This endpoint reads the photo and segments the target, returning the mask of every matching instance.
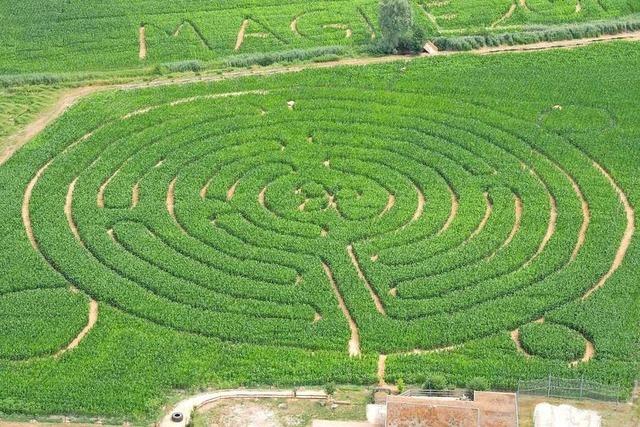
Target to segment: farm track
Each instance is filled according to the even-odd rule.
[[[179,84],[188,84],[202,82],[211,82],[253,76],[266,76],[287,73],[294,73],[312,69],[322,69],[345,66],[358,66],[379,64],[402,61],[409,61],[417,57],[393,56],[354,58],[349,58],[327,63],[315,63],[298,65],[266,67],[262,69],[229,71],[218,75],[164,79],[148,82],[135,82],[120,84],[110,84],[90,86],[81,86],[64,92],[53,107],[43,113],[33,122],[14,134],[6,138],[1,144],[3,148],[0,154],[0,165],[10,158],[16,150],[36,136],[69,108],[82,98],[99,91],[114,90],[129,90]],[[488,54],[569,48],[574,48],[600,42],[604,42],[620,40],[640,41],[640,31],[627,33],[574,40],[538,43],[528,45],[504,46],[485,48],[470,52],[438,52],[432,55],[426,54],[420,56],[427,56],[454,55],[464,53]]]

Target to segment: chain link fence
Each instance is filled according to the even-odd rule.
[[[550,376],[544,379],[532,380],[521,380],[518,382],[517,395],[527,395],[574,399],[580,400],[585,399],[613,402],[619,403],[620,401],[625,399],[624,395],[624,391],[621,387],[604,384],[588,380],[583,377],[578,379],[567,379]]]

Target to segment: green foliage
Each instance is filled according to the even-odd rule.
[[[405,391],[406,387],[404,380],[402,378],[398,378],[396,382],[396,386],[398,393],[402,393]]]
[[[0,362],[0,412],[35,414],[64,413],[115,416],[124,412],[137,418],[152,417],[171,390],[266,385],[374,384],[379,353],[387,355],[385,382],[421,384],[434,372],[462,388],[474,377],[485,377],[495,388],[513,388],[518,380],[556,375],[629,385],[637,373],[637,315],[639,242],[631,240],[624,261],[599,290],[581,300],[611,268],[629,221],[618,191],[638,201],[636,142],[640,136],[633,100],[640,98],[640,47],[620,43],[573,50],[493,57],[464,55],[361,67],[344,67],[254,78],[99,93],[78,103],[0,167],[0,297],[29,307],[43,303],[41,311],[18,310],[7,323],[16,325],[10,336],[21,341],[35,331],[39,338]],[[524,357],[509,334],[520,327],[525,344],[527,324],[544,316],[549,324],[561,324],[588,337],[596,347],[596,358],[571,368],[566,360],[541,356],[541,344],[565,338],[552,330],[533,339],[537,357]],[[43,357],[61,349],[84,321],[88,295],[100,303],[99,321],[77,348],[57,358]],[[80,290],[79,295],[60,295],[60,312],[49,313],[45,303],[58,301],[46,291],[71,285]],[[558,104],[571,113],[572,126],[560,127],[544,117]],[[339,300],[358,329],[361,357],[350,358],[347,351],[352,332]],[[584,219],[582,196],[590,211],[585,241],[578,238]],[[595,109],[606,112],[612,126],[590,121]],[[1,336],[0,347],[9,356],[12,343]],[[31,290],[41,296],[29,300],[15,296]]]
[[[379,20],[382,37],[382,44],[387,51],[392,52],[400,47],[401,40],[411,37],[409,34],[413,25],[413,15],[411,7],[408,0],[380,0],[379,9]]]
[[[551,42],[561,40],[568,40],[619,34],[624,32],[640,30],[640,18],[636,16],[622,20],[600,21],[588,23],[575,24],[513,32],[482,34],[484,35],[449,36],[434,37],[433,42],[440,50],[455,51],[464,51],[481,48],[508,45],[520,45],[543,42]]]
[[[165,70],[168,72],[198,72],[204,69],[205,65],[202,61],[194,60],[184,60],[186,61],[181,61],[166,63],[160,65],[161,69]]]
[[[490,390],[491,385],[488,379],[484,377],[472,377],[467,383],[466,388],[473,391],[485,391]]]
[[[445,376],[440,374],[430,374],[423,383],[422,388],[426,390],[444,390],[448,388],[448,384],[447,380]]]
[[[326,394],[331,396],[335,393],[336,389],[336,387],[335,383],[331,382],[326,384],[325,383],[324,389],[326,393]]]
[[[236,55],[231,57],[226,60],[226,65],[230,67],[248,67],[254,65],[266,66],[276,63],[284,63],[296,61],[314,60],[318,61],[327,60],[333,60],[346,53],[347,49],[341,46],[329,46],[325,47],[306,49],[298,49],[278,52],[266,53],[259,53]]]
[[[44,73],[27,79],[41,83],[68,79],[71,72],[130,70],[154,70],[155,66],[185,61],[201,61],[206,64],[224,62],[225,58],[241,54],[260,54],[340,45],[356,51],[374,44],[378,46],[384,32],[378,20],[379,0],[293,0],[284,2],[275,0],[244,0],[216,2],[159,0],[133,3],[123,0],[105,2],[51,1],[23,0],[18,6],[4,0],[0,4],[4,30],[0,35],[0,75],[15,75],[25,73]],[[394,31],[387,50],[417,51],[423,35],[450,37],[454,35],[482,36],[486,34],[517,33],[534,29],[544,31],[544,25],[577,23],[583,24],[597,20],[618,18],[639,12],[637,2],[626,0],[614,0],[581,2],[582,10],[577,14],[574,1],[537,1],[527,9],[514,2],[517,8],[510,18],[501,21],[510,5],[503,0],[464,0],[442,1],[408,0],[385,0],[391,9],[384,27]],[[478,42],[475,38],[454,40],[449,43],[450,48],[461,49]],[[531,35],[517,35],[518,42],[541,38]],[[413,29],[407,18],[412,11],[415,23]],[[145,46],[146,57],[140,59],[141,45]],[[567,37],[566,32],[562,30],[554,37]],[[140,33],[141,26],[145,29],[142,44]],[[245,37],[238,36],[244,26]],[[23,78],[11,77],[14,82]]]
[[[520,333],[520,338],[524,349],[530,354],[550,359],[556,359],[568,361],[580,360],[585,351],[585,340],[579,333],[568,328],[562,325],[547,323],[530,323],[522,327]]]

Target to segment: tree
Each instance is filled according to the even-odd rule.
[[[413,25],[413,15],[411,7],[408,0],[380,0],[379,9],[379,19],[384,46],[387,51],[392,52],[397,50],[402,40],[411,36]]]

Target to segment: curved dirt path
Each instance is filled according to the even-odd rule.
[[[39,245],[34,235],[30,215],[30,203],[34,188],[44,173],[54,160],[51,159],[37,171],[26,187],[24,194],[21,210],[22,221],[29,241],[32,247],[43,259],[48,264],[48,262],[40,250]],[[98,303],[94,299],[90,298],[89,307],[88,321],[86,325],[74,339],[66,346],[52,356],[56,358],[78,346],[82,340],[96,324],[98,317]],[[73,192],[77,179],[76,177],[69,186],[65,201],[64,212],[76,240],[84,247],[72,217],[72,212],[71,208],[72,204]],[[80,290],[69,283],[69,289],[73,292],[80,292]]]
[[[583,355],[581,359],[576,360],[569,363],[569,367],[574,367],[581,363],[585,363],[590,361],[595,355],[595,346],[587,337],[580,333],[585,342],[585,350]],[[516,347],[517,352],[528,358],[532,357],[534,356],[530,354],[523,348],[520,337],[520,332],[519,328],[510,332],[510,336]],[[545,318],[543,317],[533,322],[541,324],[545,322]]]
[[[493,28],[497,26],[501,23],[511,18],[514,13],[516,9],[516,4],[511,4],[508,11],[501,17],[490,25]]]
[[[610,268],[600,280],[582,296],[581,300],[585,301],[596,291],[605,285],[607,281],[616,271],[622,263],[628,250],[635,231],[635,213],[624,191],[619,186],[612,176],[598,163],[593,160],[593,165],[607,180],[614,189],[618,195],[620,203],[623,205],[626,215],[627,223],[621,242]]]
[[[85,86],[64,91],[54,105],[45,111],[34,121],[18,132],[8,137],[0,148],[0,166],[12,156],[14,152],[27,142],[36,136],[47,126],[60,116],[80,99],[96,91],[98,87],[92,86]]]
[[[379,215],[379,217],[381,217],[388,213],[393,207],[395,204],[395,197],[393,194],[389,194],[387,203],[382,211]]]
[[[478,236],[484,229],[490,218],[493,212],[493,203],[488,193],[489,192],[484,192],[483,197],[484,195],[486,206],[485,213],[478,226],[469,236],[464,243],[466,244],[474,238]]]
[[[487,257],[486,260],[489,261],[495,257],[497,253],[509,245],[516,235],[520,229],[521,222],[523,210],[523,204],[521,199],[518,195],[514,194],[514,208],[515,214],[514,223],[511,231],[506,240],[501,244],[499,248],[495,250],[492,254]]]
[[[90,299],[89,304],[88,321],[84,328],[80,332],[67,346],[59,350],[54,356],[56,358],[67,352],[76,348],[96,324],[98,319],[98,315],[99,311],[98,304],[94,299]]]
[[[351,333],[351,337],[348,343],[348,352],[351,357],[359,357],[361,354],[359,332],[357,326],[350,313],[338,288],[332,271],[328,265],[324,262],[322,262],[322,266],[328,278],[338,302],[339,306],[348,322]]]
[[[451,188],[449,188],[451,195],[451,207],[449,216],[443,227],[439,230],[437,234],[438,236],[442,234],[448,230],[455,219],[457,215],[459,207],[459,201],[457,196]]]

